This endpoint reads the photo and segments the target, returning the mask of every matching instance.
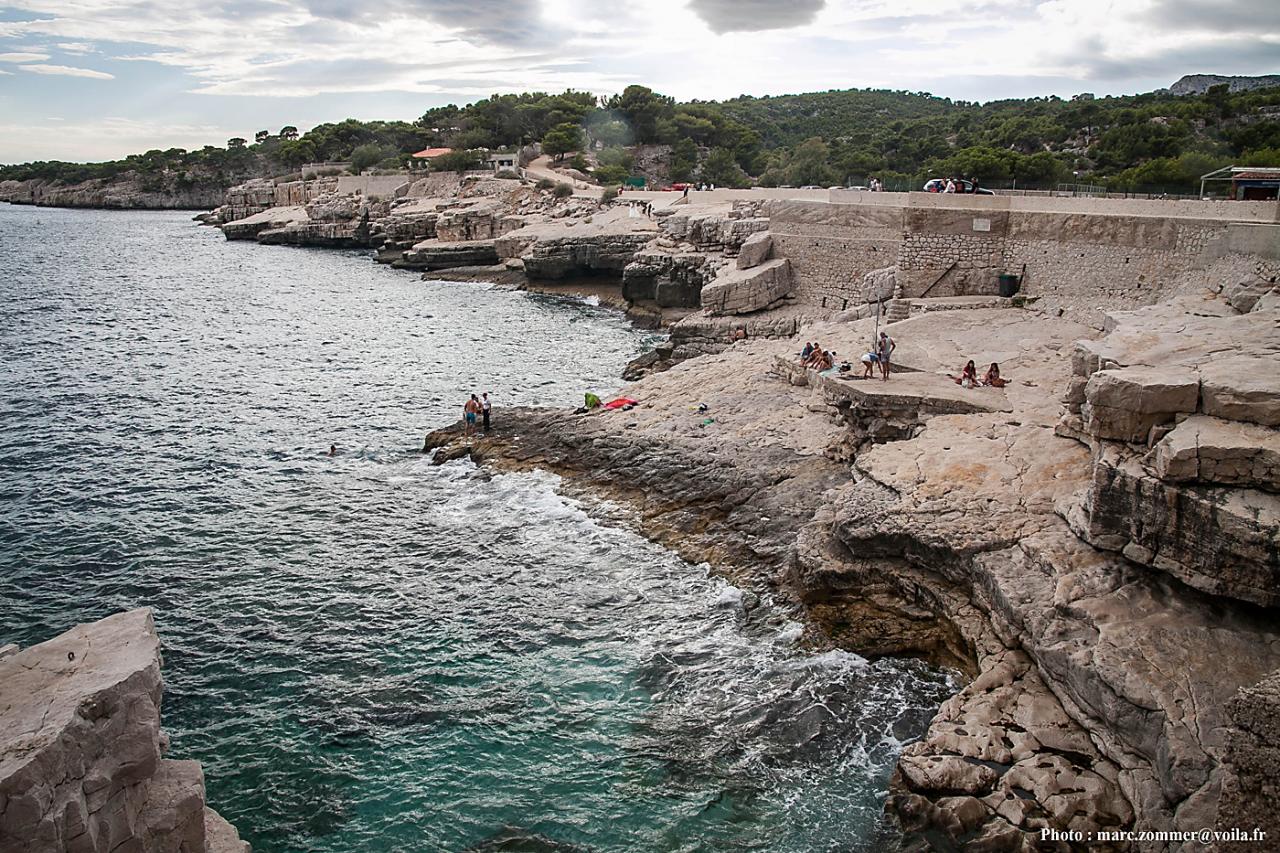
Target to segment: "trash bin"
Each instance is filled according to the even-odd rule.
[[[1001,297],[1011,297],[1017,294],[1020,288],[1020,278],[1018,275],[1005,273],[998,276],[998,292]]]

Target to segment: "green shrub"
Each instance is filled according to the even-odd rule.
[[[538,180],[535,185],[538,190],[551,190],[557,183],[545,177]]]
[[[628,169],[620,165],[607,165],[598,167],[593,173],[594,177],[602,184],[619,184],[626,180],[630,173]]]
[[[621,186],[608,186],[610,187],[605,187],[601,194],[601,201],[604,203],[609,203],[618,197],[621,192]]]
[[[565,198],[571,196],[573,193],[573,189],[570,185],[563,183],[557,183],[553,192],[555,198]]]

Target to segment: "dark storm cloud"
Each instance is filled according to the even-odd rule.
[[[718,34],[736,31],[756,31],[791,28],[809,23],[825,5],[825,0],[690,0],[688,6]]]
[[[1147,12],[1146,17],[1151,24],[1162,29],[1190,29],[1217,34],[1222,33],[1250,32],[1259,34],[1280,32],[1280,3],[1275,0],[1159,0]],[[1280,64],[1280,48],[1275,48],[1274,58]]]
[[[305,0],[306,7],[313,16],[350,23],[361,23],[377,18],[396,16],[420,17],[447,28],[460,30],[464,40],[502,46],[523,46],[546,41],[551,35],[542,23],[539,3],[535,0],[392,0],[377,4],[359,4],[344,0]]]

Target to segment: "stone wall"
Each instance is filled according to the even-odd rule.
[[[1268,278],[1280,274],[1280,225],[1265,221],[1270,207],[1248,203],[1226,204],[1145,201],[1137,206],[1096,199],[1040,199],[1034,204],[1016,197],[954,198],[939,200],[935,195],[850,193],[859,204],[777,199],[765,205],[778,256],[792,259],[797,298],[820,307],[840,310],[866,300],[862,279],[868,272],[897,265],[904,297],[996,295],[1000,273],[1021,275],[1023,294],[1039,298],[1040,306],[1099,326],[1103,317],[1099,308],[1139,307],[1169,296],[1224,284],[1245,270]]]
[[[802,300],[824,308],[840,310],[862,301],[860,282],[866,273],[897,263],[903,232],[903,211],[899,208],[865,208],[832,205],[821,201],[784,200],[770,202],[765,209],[769,218],[775,256],[791,259],[797,295]]]

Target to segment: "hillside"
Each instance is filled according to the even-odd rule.
[[[977,104],[916,92],[858,89],[683,103],[637,84],[606,100],[585,92],[498,94],[467,105],[430,108],[416,122],[347,120],[318,126],[303,134],[291,126],[197,151],[157,150],[101,164],[42,162],[0,167],[0,181],[40,182],[45,197],[74,197],[49,190],[92,182],[97,198],[110,184],[127,181],[151,194],[213,192],[249,177],[279,175],[311,161],[349,161],[354,169],[403,169],[414,151],[430,146],[451,146],[456,152],[433,165],[453,170],[478,164],[484,149],[509,148],[540,140],[543,150],[612,185],[638,173],[653,182],[699,180],[722,186],[864,184],[875,175],[890,189],[913,189],[933,175],[978,177],[985,185],[1052,188],[1062,183],[1088,183],[1119,191],[1195,193],[1199,174],[1232,162],[1280,166],[1280,86],[1264,87],[1275,78],[1225,78],[1196,74],[1183,78],[1169,90],[1128,96],[1010,99]],[[8,195],[23,201],[26,188]]]

